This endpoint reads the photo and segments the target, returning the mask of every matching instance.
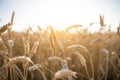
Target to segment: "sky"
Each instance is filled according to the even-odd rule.
[[[99,15],[104,15],[105,24],[110,25],[111,23],[112,30],[115,31],[116,31],[116,26],[117,28],[120,22],[120,0],[0,0],[0,27],[5,24],[9,22],[11,18],[12,12],[15,11],[14,24],[12,27],[13,30],[17,31],[21,31],[29,27],[30,26],[34,28],[38,25],[43,28],[47,27],[48,25],[52,25],[54,28],[59,30],[64,29],[69,26],[75,24],[81,24],[88,27],[91,22],[99,23]],[[92,29],[98,29],[99,26],[100,28],[99,24],[95,24]]]

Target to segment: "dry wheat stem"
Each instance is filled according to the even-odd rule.
[[[74,52],[74,56],[75,54],[77,58],[78,57],[79,60],[84,67],[89,79],[90,79],[90,78],[87,68],[86,61],[84,57],[78,52]]]
[[[7,66],[8,67],[9,67],[18,62],[31,62],[29,63],[34,64],[32,60],[28,57],[22,56],[17,56],[19,57],[9,58],[9,63],[8,61],[7,65],[4,65],[1,69],[5,68]]]
[[[24,78],[24,77],[19,68],[17,68],[19,67],[15,65],[16,72],[19,77],[23,80]]]
[[[106,69],[105,80],[107,80],[108,68],[109,56],[109,51],[106,49],[102,49],[102,53],[103,51],[105,53],[107,58],[106,65]]]
[[[92,59],[90,55],[90,53],[86,47],[82,45],[71,45],[67,47],[67,49],[71,50],[69,49],[79,48],[81,50],[85,50],[83,51],[87,52],[87,54],[90,60],[91,65],[92,73],[93,80],[94,80],[94,74],[93,63]]]
[[[57,71],[54,76],[54,80],[63,79],[64,78],[68,78],[69,76],[72,77],[78,78],[76,76],[76,72],[74,72],[68,69],[60,69],[62,70]]]
[[[43,77],[44,80],[46,80],[46,77],[44,73],[43,74],[43,70],[42,72],[39,68],[37,68],[39,72],[40,72]]]
[[[53,74],[55,73],[48,68],[42,65],[44,69],[45,69],[51,73],[52,74]]]
[[[114,63],[109,59],[109,61],[116,71],[120,74],[120,70],[116,67]]]
[[[77,56],[83,66],[85,67],[86,65],[86,61],[84,57],[78,52],[74,52],[73,54],[76,55],[76,58]]]
[[[62,61],[64,60],[60,57],[54,56],[53,56],[51,57],[49,57],[48,60],[51,60],[49,61],[54,60],[57,61],[55,60]]]
[[[107,80],[108,68],[108,64],[109,60],[108,62],[109,58],[109,55],[107,53],[107,57],[106,66],[106,73],[105,80]]]

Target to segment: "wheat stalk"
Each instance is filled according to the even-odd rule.
[[[32,59],[33,56],[37,51],[39,44],[39,43],[40,42],[36,41],[33,46],[30,52],[31,53],[33,54],[30,56]]]
[[[79,60],[84,67],[88,77],[90,80],[90,78],[87,68],[86,61],[84,57],[78,52],[74,52],[73,55],[75,55]]]
[[[67,32],[71,29],[75,28],[82,27],[82,25],[73,25],[69,26],[68,29],[67,27],[65,32]]]
[[[73,55],[75,55],[79,60],[84,67],[87,67],[85,58],[78,52],[74,52]]]
[[[34,64],[32,60],[28,57],[24,56],[20,56],[12,58],[8,59],[11,61],[8,62],[8,66],[12,65],[18,62],[29,62],[33,64]]]
[[[12,13],[11,22],[8,23],[4,25],[0,28],[0,35],[4,32],[12,25],[13,25],[13,21],[15,12]]]
[[[27,69],[30,71],[38,70],[41,74],[42,75],[44,80],[46,80],[46,79],[45,75],[41,69],[38,69],[43,67],[39,64],[35,64]]]
[[[62,61],[64,60],[60,57],[54,56],[53,56],[51,57],[49,57],[48,60],[51,60],[49,61],[54,60],[57,61],[55,60]]]
[[[88,53],[87,54],[90,60],[91,65],[92,73],[93,80],[94,80],[94,74],[93,63],[90,53],[86,47],[82,45],[71,45],[66,48],[69,49],[79,48],[79,49],[84,51]]]
[[[109,56],[109,51],[106,49],[102,49],[102,52],[106,54],[107,58],[106,65],[106,69],[105,80],[107,80],[108,68]]]
[[[35,64],[35,65],[29,67],[28,70],[30,71],[34,71],[38,69],[40,67],[41,68],[43,67],[39,64]]]
[[[90,45],[94,45],[95,43],[102,42],[104,43],[105,41],[103,39],[97,38],[93,40],[90,42]]]
[[[78,78],[76,76],[76,72],[74,72],[68,69],[62,69],[58,71],[57,71],[54,76],[54,80],[56,80],[60,79],[64,80],[64,78],[69,80],[69,78],[73,78],[71,79],[74,80],[73,77]]]

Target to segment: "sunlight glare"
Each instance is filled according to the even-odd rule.
[[[101,26],[99,24],[95,24],[97,25],[94,25],[90,27],[88,27],[88,31],[92,33],[97,32],[99,31]]]
[[[21,19],[17,20],[16,25],[18,21],[22,23],[23,21],[23,25],[26,26],[30,25],[32,27],[33,24],[37,24],[46,25],[46,28],[48,24],[49,26],[49,24],[53,26],[55,30],[62,30],[71,25],[77,24],[81,24],[84,25],[89,24],[89,23],[92,19],[90,20],[91,17],[89,16],[93,15],[93,13],[89,13],[89,15],[86,14],[91,11],[88,11],[92,9],[91,8],[87,9],[89,4],[90,3],[82,0],[81,2],[77,1],[79,2],[74,2],[73,0],[67,1],[62,1],[64,0],[59,1],[51,0],[53,1],[49,1],[43,5],[44,9],[43,11],[37,9],[41,9],[41,5],[38,5],[36,4],[40,2],[34,3],[38,6],[29,6],[33,3],[32,2],[27,5],[26,6],[23,10],[23,11],[28,10],[28,12],[21,15],[25,16],[26,19],[25,20]],[[31,13],[31,10],[35,10],[33,11]],[[45,26],[41,27],[44,28],[45,28]]]
[[[6,1],[3,2],[5,4],[0,3],[1,4],[0,10],[2,10],[0,15],[1,17],[0,17],[1,21],[1,25],[5,25],[4,24],[6,20],[8,22],[11,16],[9,17],[8,18],[8,14],[12,13],[12,11],[15,11],[15,18],[13,28],[13,30],[17,31],[21,31],[25,29],[29,26],[34,27],[33,25],[39,25],[43,28],[47,27],[48,24],[52,25],[52,27],[56,30],[60,30],[64,29],[69,26],[77,24],[84,25],[88,25],[92,22],[99,23],[99,16],[100,14],[105,16],[105,24],[112,24],[112,30],[116,30],[117,25],[119,22],[120,17],[119,15],[120,11],[118,10],[119,8],[118,2],[116,0],[115,2],[110,0],[108,4],[108,1],[106,0],[69,0],[26,0],[18,1],[12,0],[8,2]],[[98,27],[91,29],[92,28],[91,26],[90,31],[96,31]],[[113,5],[117,4],[116,5],[116,6]]]

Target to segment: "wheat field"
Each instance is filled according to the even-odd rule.
[[[10,22],[0,28],[0,80],[120,80],[120,44],[119,46],[120,40],[119,29],[120,25],[118,28],[118,32],[112,32],[109,30],[104,33],[99,32],[91,33],[87,32],[87,30],[78,31],[78,26],[80,25],[74,25],[67,28],[65,30],[59,31],[54,30],[52,26],[50,25],[49,25],[47,30],[43,30],[41,27],[37,26],[39,31],[38,32],[34,32],[31,28],[28,29],[24,32],[16,32],[11,30],[13,23],[14,15],[14,11]],[[77,30],[74,33],[68,32],[72,29],[73,29]],[[104,25],[102,20],[100,24],[102,28]]]

